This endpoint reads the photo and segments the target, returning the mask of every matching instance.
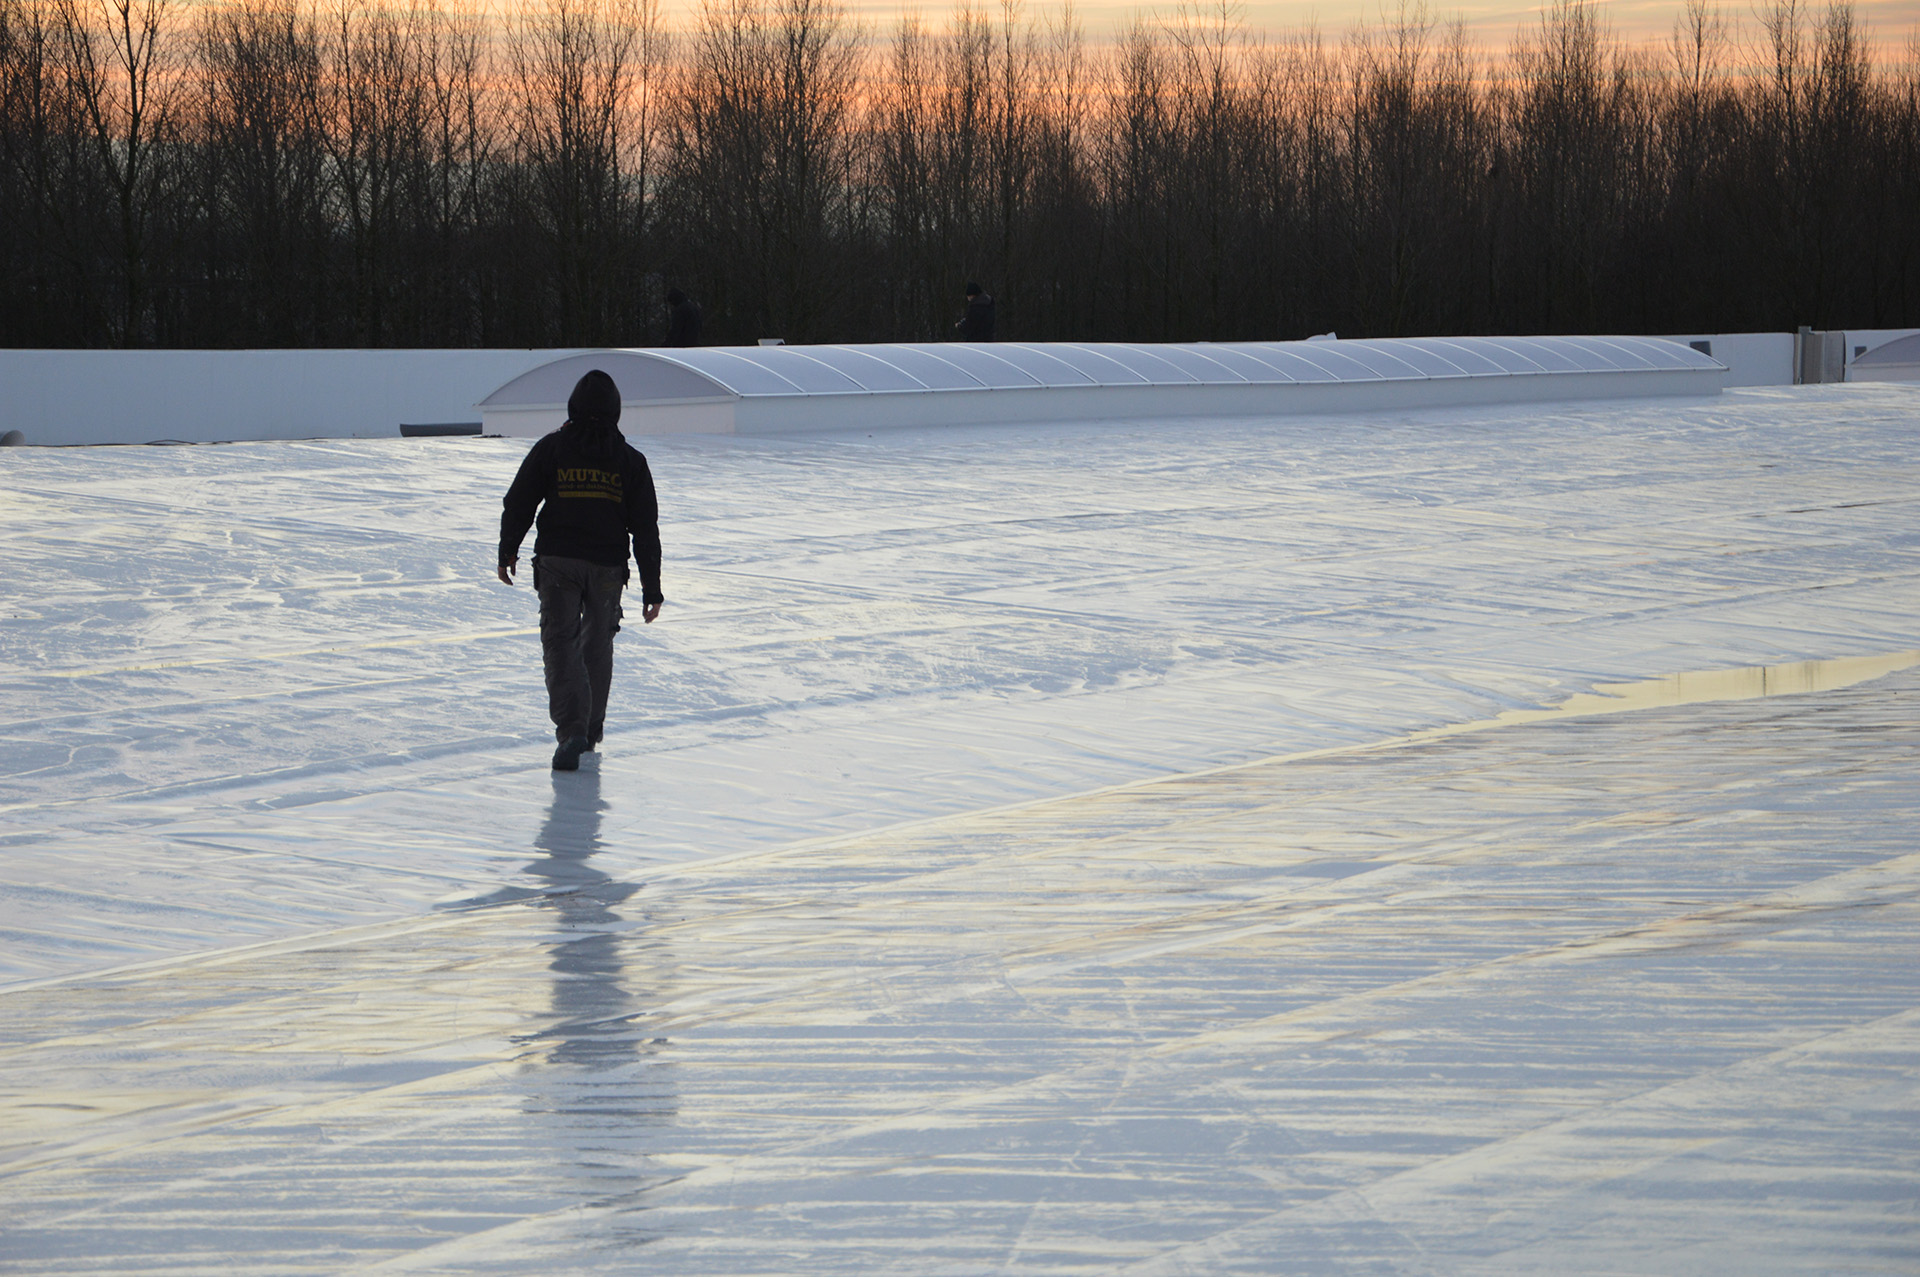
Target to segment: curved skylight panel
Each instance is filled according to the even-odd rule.
[[[590,369],[598,368],[612,375],[624,401],[705,398],[724,395],[726,390],[698,372],[646,356],[620,351],[610,351],[568,356],[530,370],[510,380],[482,401],[482,406],[534,404],[559,407],[565,404],[579,378]]]
[[[1224,358],[1215,352],[1211,343],[1203,342],[1182,348],[1193,361],[1192,367],[1198,370],[1203,381],[1212,384],[1237,385],[1247,384],[1252,379],[1235,365],[1246,362]]]
[[[1339,353],[1354,360],[1379,377],[1390,380],[1423,380],[1427,376],[1421,369],[1400,355],[1401,343],[1397,340],[1389,339],[1382,341],[1355,340],[1340,343]]]
[[[973,377],[986,387],[1000,389],[1026,389],[1042,385],[1039,380],[1005,360],[994,357],[983,343],[945,343],[934,349],[923,343],[912,348],[935,354]]]
[[[1594,360],[1578,358],[1573,350],[1551,339],[1515,338],[1491,339],[1502,348],[1524,356],[1545,371],[1558,373],[1592,371]],[[1600,367],[1611,366],[1603,362]]]
[[[1587,340],[1604,348],[1617,359],[1628,362],[1628,366],[1637,370],[1652,369],[1679,369],[1710,366],[1706,357],[1686,346],[1670,342],[1656,344],[1625,338],[1591,338]]]
[[[1095,379],[1043,349],[1028,345],[997,344],[992,353],[1035,379],[1039,384],[1051,387],[1080,386],[1096,384]]]
[[[1217,378],[1230,384],[1244,383],[1274,385],[1292,384],[1294,379],[1274,366],[1255,357],[1244,348],[1222,344],[1210,344],[1203,348],[1206,359],[1233,376]]]
[[[1496,338],[1476,338],[1474,349],[1495,363],[1501,371],[1513,375],[1530,375],[1548,371],[1536,356],[1545,352],[1530,352],[1517,345],[1508,343]]]
[[[1216,344],[1216,350],[1230,350],[1268,366],[1292,382],[1315,384],[1333,382],[1341,379],[1322,365],[1307,360],[1275,343],[1234,343],[1230,345]]]
[[[1152,385],[1187,385],[1196,383],[1201,379],[1181,367],[1161,352],[1172,348],[1150,349],[1144,346],[1127,343],[1104,343],[1099,347],[1102,351],[1141,375]]]
[[[726,396],[727,389],[699,371],[649,356],[626,354],[613,361],[599,363],[615,379],[624,401],[687,399],[704,399]]]
[[[1882,366],[1900,366],[1920,361],[1920,333],[1891,341],[1868,351],[1856,358],[1853,365],[1857,368],[1864,367],[1869,370]]]
[[[1629,337],[1611,337],[1604,340],[1611,349],[1628,351],[1651,367],[1661,369],[1711,368],[1717,361],[1711,356],[1678,342]]]
[[[882,357],[876,348],[860,348],[845,346],[811,346],[793,348],[798,352],[823,364],[850,379],[869,392],[924,391],[929,386],[894,363]]]
[[[760,365],[784,378],[805,393],[814,394],[852,393],[864,389],[859,382],[795,348],[771,346],[744,349],[741,357]]]
[[[1583,337],[1548,336],[1524,339],[1567,361],[1573,370],[1585,372],[1623,370],[1642,366],[1630,360],[1623,351],[1612,350],[1599,343]]]
[[[1501,375],[1509,373],[1513,370],[1488,357],[1487,353],[1478,346],[1441,338],[1402,339],[1407,344],[1429,352],[1455,366],[1459,372],[1469,375]]]
[[[555,363],[538,367],[511,379],[480,402],[482,407],[500,404],[538,403],[564,404],[568,394],[561,387],[565,373],[557,370]]]
[[[710,377],[737,395],[776,395],[797,393],[800,388],[793,382],[762,365],[723,348],[699,348],[677,349],[661,356],[694,368]]]
[[[1596,360],[1604,360],[1611,366],[1625,370],[1645,371],[1656,366],[1642,354],[1626,344],[1597,337],[1582,337],[1577,340],[1580,348]]]
[[[1649,362],[1622,345],[1597,338],[1581,336],[1577,337],[1536,338],[1529,339],[1548,344],[1587,371],[1645,371],[1650,367]]]
[[[1624,370],[1645,371],[1656,366],[1642,354],[1623,344],[1590,337],[1577,339],[1579,348],[1592,362],[1605,361],[1605,365]]]
[[[1391,348],[1395,356],[1418,376],[1464,376],[1468,372],[1434,348],[1415,338],[1395,338]]]
[[[1198,382],[1211,382],[1220,386],[1239,386],[1247,377],[1213,354],[1213,346],[1208,342],[1195,342],[1190,346],[1155,346],[1149,350]]]
[[[1078,371],[1095,384],[1110,386],[1146,384],[1148,379],[1095,346],[1063,343],[1042,343],[1035,347]]]
[[[1366,365],[1345,355],[1331,342],[1302,342],[1297,345],[1293,356],[1324,371],[1326,381],[1360,381],[1385,380],[1382,375]]]
[[[985,383],[938,355],[937,349],[901,344],[865,347],[876,358],[900,370],[931,390],[976,390],[984,388]]]

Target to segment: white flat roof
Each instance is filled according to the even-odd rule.
[[[31,1275],[219,1269],[240,1276],[346,1271],[605,1274],[975,1272],[1797,1274],[1919,1269],[1920,667],[1845,686],[1920,647],[1911,493],[1920,455],[1911,387],[1813,385],[1702,398],[1344,416],[1285,434],[1262,420],[646,443],[662,510],[667,608],[648,626],[628,594],[603,747],[579,773],[554,773],[534,594],[493,580],[493,528],[528,441],[479,437],[4,451],[0,773],[0,1021],[6,1035],[0,1269]]]

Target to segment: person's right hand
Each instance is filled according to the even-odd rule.
[[[497,571],[499,579],[503,584],[514,585],[513,577],[517,572],[518,558],[510,562],[503,562],[498,565]]]

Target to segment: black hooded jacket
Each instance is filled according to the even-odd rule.
[[[698,347],[701,342],[702,312],[698,304],[676,289],[670,300],[670,325],[665,344],[669,347],[682,348]]]
[[[964,340],[982,342],[994,340],[995,322],[994,299],[984,292],[969,296],[964,316],[957,326]]]
[[[655,490],[646,458],[626,442],[615,427],[582,427],[571,422],[539,440],[528,453],[504,499],[498,559],[502,565],[514,562],[527,529],[538,520],[534,554],[576,558],[609,566],[626,565],[630,539],[633,557],[639,568],[645,603],[661,603],[661,553]]]

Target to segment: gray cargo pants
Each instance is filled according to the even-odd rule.
[[[612,669],[612,643],[622,617],[621,594],[628,575],[625,567],[611,567],[572,558],[539,555],[534,562],[535,583],[540,599],[540,628],[550,712],[560,743],[581,735],[597,746],[603,733]]]

